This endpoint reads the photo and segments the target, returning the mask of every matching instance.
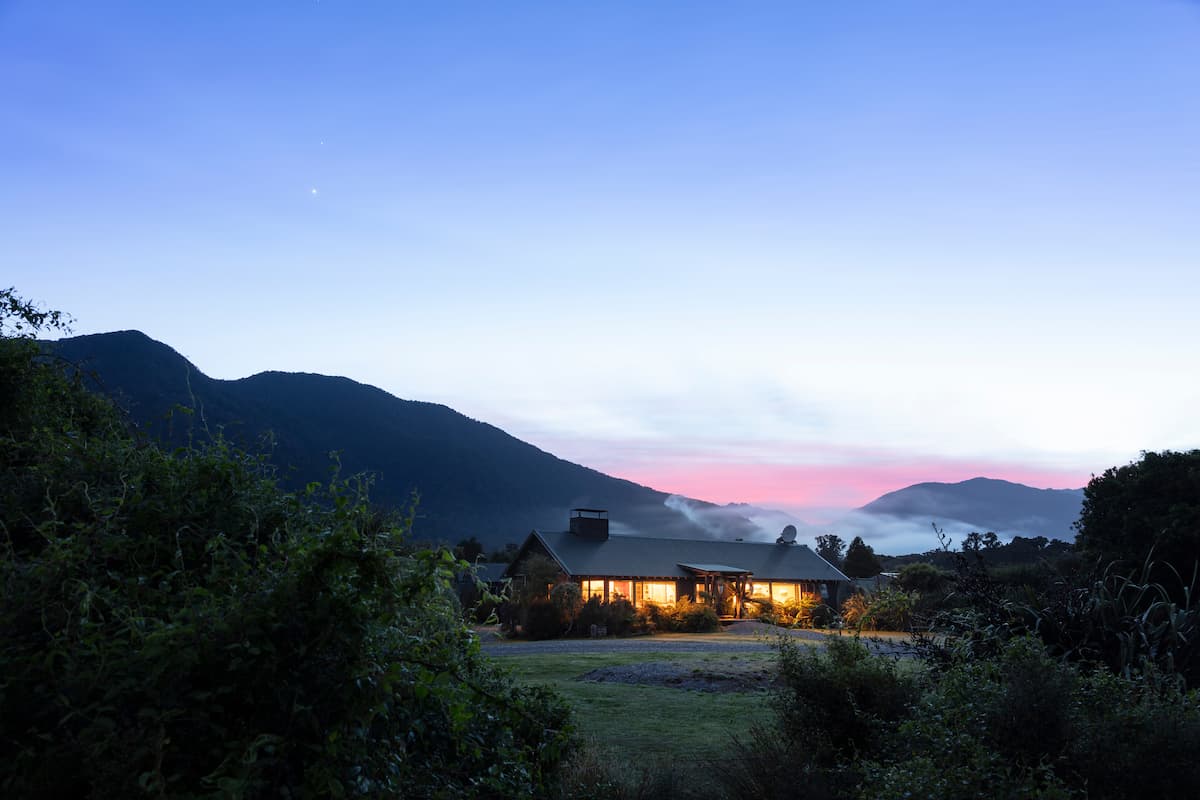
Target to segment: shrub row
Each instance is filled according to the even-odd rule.
[[[538,640],[569,636],[590,636],[593,626],[604,629],[607,636],[626,636],[633,633],[672,632],[711,632],[719,629],[719,618],[711,607],[682,598],[674,604],[647,603],[636,610],[628,600],[620,598],[606,602],[596,597],[577,603],[579,588],[575,583],[563,583],[555,587],[549,597],[532,598],[524,609],[524,634],[532,639]],[[511,606],[506,612],[510,620],[515,619],[522,610]]]

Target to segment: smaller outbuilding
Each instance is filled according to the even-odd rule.
[[[571,581],[579,583],[584,601],[593,597],[606,601],[624,597],[637,608],[646,603],[669,604],[684,596],[696,602],[732,606],[734,616],[742,616],[746,599],[768,599],[779,604],[797,599],[803,594],[818,594],[834,605],[845,592],[851,580],[805,545],[796,544],[793,536],[783,536],[775,543],[657,538],[636,536],[610,536],[607,511],[600,509],[572,509],[568,531],[531,531],[503,576],[520,581],[527,579],[526,564],[530,557],[541,554],[559,567],[558,582]]]

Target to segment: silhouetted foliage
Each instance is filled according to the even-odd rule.
[[[67,377],[27,336],[0,338],[0,384],[5,388],[0,437],[0,788],[11,798],[234,797],[529,796],[542,786],[568,748],[566,707],[546,691],[516,688],[482,657],[478,640],[462,623],[451,582],[467,565],[443,550],[414,550],[405,544],[406,520],[379,516],[367,502],[366,481],[339,479],[284,493],[265,461],[238,451],[221,439],[169,453],[131,436],[107,402]],[[25,315],[26,331],[61,318]]]
[[[563,632],[564,624],[564,618],[559,608],[547,597],[538,597],[531,602],[526,612],[526,622],[524,628],[526,634],[530,639],[537,640],[556,638]]]
[[[1172,567],[1189,582],[1200,558],[1200,450],[1178,452],[1144,452],[1138,461],[1125,466],[1109,468],[1085,487],[1082,511],[1077,526],[1077,547],[1085,554],[1103,562],[1118,561],[1123,569],[1139,568],[1152,552],[1155,563]]]
[[[950,574],[930,564],[922,563],[914,563],[906,566],[900,570],[896,583],[904,590],[928,593],[942,590],[949,582],[951,578]]]
[[[917,688],[915,682],[901,673],[893,660],[872,657],[864,645],[851,638],[831,638],[824,653],[783,638],[779,643],[779,667],[782,686],[774,700],[782,731],[818,765],[830,766],[855,755],[873,750],[896,723],[906,715],[908,706],[916,698]]]
[[[456,557],[467,562],[473,563],[484,553],[484,546],[473,536],[460,541],[455,546],[453,551]]]
[[[850,543],[841,566],[842,572],[850,578],[867,578],[879,575],[882,570],[879,560],[875,555],[873,548],[866,544],[860,536],[856,536]]]
[[[836,568],[840,568],[843,560],[846,545],[839,535],[831,533],[815,536],[816,546],[815,551],[818,555]]]

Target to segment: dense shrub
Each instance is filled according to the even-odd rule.
[[[944,663],[965,651],[978,658],[993,658],[1009,639],[1033,634],[1045,643],[1052,654],[1080,664],[1099,665],[1121,675],[1157,681],[1174,681],[1185,687],[1200,685],[1200,595],[1169,567],[1148,562],[1132,573],[1111,564],[1095,573],[1054,578],[1045,589],[1005,586],[990,573],[960,558],[954,602],[934,616],[932,626],[944,635],[945,646],[925,642],[923,656]],[[1172,582],[1168,587],[1151,579],[1154,574],[1165,574]]]
[[[0,629],[0,788],[11,797],[527,796],[539,790],[566,750],[566,707],[544,691],[517,689],[483,659],[478,641],[464,624],[452,589],[455,576],[468,566],[445,551],[409,551],[404,543],[406,524],[371,511],[364,482],[334,480],[297,494],[281,492],[264,462],[228,448],[222,441],[169,454],[130,436],[109,406],[68,379],[25,338],[0,338]]]
[[[714,609],[704,604],[695,603],[686,597],[682,597],[673,604],[665,604],[647,603],[637,610],[635,628],[640,632],[714,632],[720,628],[720,621]]]
[[[610,636],[629,636],[633,631],[638,618],[630,601],[620,598],[606,602],[595,596],[583,603],[572,625],[572,630],[582,636],[588,636],[592,625],[604,627]]]
[[[837,611],[832,607],[822,602],[812,608],[809,617],[810,627],[818,629],[827,629],[840,627],[841,623],[841,618]]]
[[[765,623],[798,628],[827,628],[836,626],[840,621],[840,617],[834,609],[824,603],[820,595],[813,593],[803,593],[799,597],[780,603],[775,603],[767,599],[747,598],[747,607],[750,611],[749,616]]]
[[[918,597],[915,593],[909,593],[888,587],[877,591],[868,601],[866,611],[858,623],[862,628],[884,631],[904,631],[910,628]]]
[[[1058,590],[1034,597],[1035,602],[1015,603],[1008,607],[1013,619],[1007,626],[1017,632],[1034,631],[1054,652],[1074,661],[1100,664],[1121,675],[1174,676],[1186,686],[1200,687],[1200,602],[1192,587],[1185,585],[1169,566],[1149,562],[1129,576],[1111,566],[1078,588],[1061,581]],[[1174,590],[1149,580],[1156,572],[1174,576]]]
[[[701,603],[695,603],[685,596],[677,600],[668,610],[665,616],[669,625],[668,630],[679,632],[690,632],[697,633],[717,631],[720,627],[720,621],[716,612],[711,606]]]
[[[581,635],[588,635],[592,625],[605,627],[607,616],[606,605],[600,597],[594,596],[587,599],[582,605],[573,624],[573,629]]]
[[[565,620],[558,606],[551,600],[547,598],[536,598],[530,604],[527,610],[524,631],[528,638],[535,640],[555,638],[563,633]]]
[[[945,588],[953,576],[931,564],[925,563],[914,563],[905,566],[901,569],[895,581],[898,587],[906,591],[924,594],[940,591]]]
[[[952,798],[972,795],[969,787],[994,787],[984,793],[1016,796],[1120,798],[1197,796],[1200,791],[1200,767],[1192,756],[1200,742],[1200,698],[1168,688],[1164,691],[1102,671],[1084,671],[1049,656],[1040,642],[1029,637],[1010,641],[996,659],[966,660],[937,675],[913,713],[890,741],[886,756],[867,769],[873,785],[894,785],[919,796]]]
[[[797,786],[813,787],[814,796],[846,798],[971,798],[975,797],[1050,798],[1086,797],[1105,800],[1200,796],[1200,763],[1193,757],[1200,745],[1200,693],[1183,693],[1169,681],[1133,680],[1103,670],[1085,669],[1051,656],[1036,638],[1024,637],[1007,640],[993,658],[965,657],[940,670],[901,669],[895,659],[871,655],[853,640],[832,640],[827,656],[785,642],[780,657],[781,681],[774,723],[758,727],[737,748],[739,757],[720,776],[730,796],[792,797]]]
[[[635,619],[635,611],[631,602],[623,598],[618,598],[603,605],[604,614],[603,619],[609,635],[618,636],[627,636],[632,632]]]
[[[824,653],[783,638],[780,642],[779,670],[782,687],[774,700],[782,731],[817,764],[827,766],[846,758],[873,750],[903,716],[916,696],[916,684],[900,672],[895,661],[871,656],[865,646],[855,639],[835,637],[828,639]]]
[[[1029,588],[1039,592],[1046,590],[1060,574],[1048,563],[1006,565],[989,568],[988,572],[992,579],[998,583],[1011,589],[1016,588]]]
[[[565,581],[554,586],[550,594],[550,600],[558,611],[560,617],[567,626],[568,631],[583,604],[580,585],[569,581]]]

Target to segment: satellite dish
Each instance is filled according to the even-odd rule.
[[[793,525],[789,524],[784,527],[776,543],[785,544],[794,544],[797,536],[797,528]]]

